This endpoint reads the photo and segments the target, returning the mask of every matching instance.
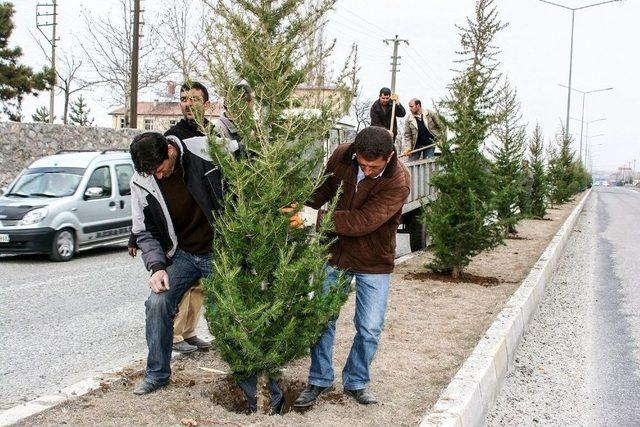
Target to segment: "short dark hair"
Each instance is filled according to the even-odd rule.
[[[253,95],[250,86],[246,83],[241,82],[234,85],[234,89],[237,90],[242,91],[242,98],[245,102],[250,103],[253,99]],[[223,109],[227,111],[227,106],[226,102],[223,102]]]
[[[382,87],[379,92],[379,96],[384,95],[391,95],[391,90],[387,87]]]
[[[196,81],[186,81],[181,85],[180,94],[181,94],[186,91],[194,89],[199,90],[202,92],[203,96],[203,101],[206,102],[209,100],[209,95],[208,91],[205,86],[201,83]]]
[[[159,133],[155,132],[146,132],[136,136],[130,145],[130,152],[134,167],[137,172],[142,175],[150,175],[154,173],[159,165],[165,160],[169,158],[168,151],[168,141],[166,137]]]
[[[251,88],[248,83],[242,82],[238,83],[233,87],[237,90],[242,90],[243,92],[243,97],[244,101],[249,102],[253,100],[253,94]]]
[[[386,128],[375,126],[371,126],[365,128],[358,133],[355,138],[354,145],[355,151],[358,155],[363,157],[367,160],[375,160],[381,157],[387,159],[394,149],[393,138],[392,136]]]
[[[416,99],[413,99],[415,105],[417,105],[421,106],[421,101],[419,99],[415,98]]]

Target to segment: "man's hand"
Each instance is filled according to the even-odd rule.
[[[298,213],[293,213],[289,219],[289,224],[291,228],[300,228],[304,227],[304,223]],[[295,203],[290,204],[290,205],[280,209],[281,212],[285,214],[290,214],[296,210],[297,204]]]
[[[391,94],[390,98],[393,102],[397,102],[399,98],[398,95],[399,94],[394,93],[392,94]]]
[[[135,247],[130,247],[132,246],[128,247],[128,254],[133,258],[135,258],[137,254],[137,248]]]
[[[159,293],[164,292],[170,289],[169,283],[169,279],[168,275],[165,270],[158,270],[150,277],[149,282],[150,287],[154,293]]]
[[[407,149],[403,151],[402,156],[408,156],[410,155],[412,150],[411,149]]]

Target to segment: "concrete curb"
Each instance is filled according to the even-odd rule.
[[[13,407],[0,413],[0,427],[10,426],[26,418],[44,411],[60,404],[72,398],[76,398],[84,395],[92,391],[99,389],[104,382],[110,382],[115,381],[121,378],[119,374],[125,366],[114,368],[94,377],[80,381],[62,389],[58,393],[41,396],[28,402]]]
[[[420,427],[433,426],[446,426],[467,427],[483,425],[486,415],[493,405],[509,368],[513,363],[514,356],[521,338],[526,330],[544,294],[545,286],[549,282],[566,245],[572,230],[592,190],[589,190],[566,220],[514,294],[507,302],[475,348],[440,396],[438,400],[420,422]]]

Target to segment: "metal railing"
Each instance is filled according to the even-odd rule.
[[[431,157],[406,162],[405,164],[408,168],[410,173],[410,194],[402,210],[403,214],[414,210],[420,208],[422,204],[426,204],[435,197],[435,188],[430,185],[430,178],[437,169],[435,158]],[[432,147],[435,145],[430,145],[410,152],[407,156],[419,152]],[[401,158],[406,156],[402,155]]]

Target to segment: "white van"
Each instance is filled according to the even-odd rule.
[[[68,261],[79,251],[100,246],[127,242],[131,227],[131,210],[130,181],[134,171],[129,153],[125,150],[90,151],[62,151],[35,161],[27,168],[4,190],[0,200],[0,254],[45,253],[54,261]]]

